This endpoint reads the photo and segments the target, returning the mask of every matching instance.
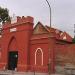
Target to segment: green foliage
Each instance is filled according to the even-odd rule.
[[[10,19],[9,12],[7,8],[4,8],[0,7],[0,23],[5,23],[6,21],[10,21]]]
[[[74,39],[73,37],[72,42],[75,43],[75,38]]]

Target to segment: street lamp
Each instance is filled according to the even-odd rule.
[[[49,2],[47,1],[49,0],[46,0],[47,3],[49,7],[50,15],[50,29],[51,27],[51,6]]]
[[[49,51],[49,56],[48,67],[49,75],[50,75],[51,71],[50,73],[51,67],[50,63],[51,65],[50,53],[50,48]],[[46,0],[47,3],[49,7],[50,19],[50,29],[51,27],[51,6],[49,2],[47,1],[49,0]]]

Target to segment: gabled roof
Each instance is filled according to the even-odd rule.
[[[34,34],[39,34],[48,33],[48,31],[43,25],[41,22],[38,22],[34,28],[33,33]]]
[[[53,28],[48,27],[50,26],[45,26],[40,22],[38,22],[34,28],[33,33],[34,34],[42,34],[46,33],[44,34],[49,33],[49,35],[51,35],[57,39],[58,40],[67,41],[68,42],[72,42],[72,37],[67,33],[60,30]]]

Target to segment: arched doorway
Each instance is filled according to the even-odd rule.
[[[8,70],[15,70],[17,68],[18,58],[18,51],[16,39],[14,37],[10,40],[8,48]]]

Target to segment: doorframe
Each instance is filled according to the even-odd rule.
[[[10,57],[9,56],[10,52],[15,53],[17,53],[17,56],[18,54],[18,51],[9,51],[8,54],[7,65],[7,69],[9,70],[13,70],[11,69],[9,69],[9,67]],[[15,68],[14,69],[15,70],[16,67],[17,69],[18,61],[18,56],[17,57],[17,63]]]

